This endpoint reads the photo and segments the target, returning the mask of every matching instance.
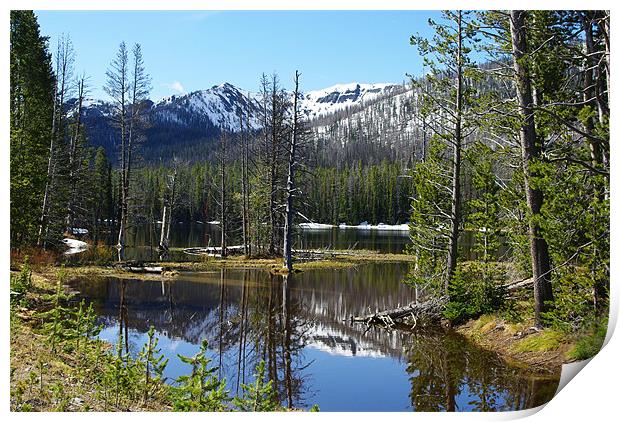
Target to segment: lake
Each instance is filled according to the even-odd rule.
[[[177,277],[160,281],[124,279],[105,277],[72,280],[71,285],[83,297],[93,302],[103,328],[100,337],[112,343],[117,343],[119,334],[127,338],[129,351],[136,354],[144,343],[149,326],[155,326],[162,351],[170,360],[165,374],[170,382],[180,375],[188,373],[190,367],[177,359],[177,354],[192,355],[196,353],[202,340],[207,338],[212,365],[219,366],[219,375],[227,379],[227,387],[233,395],[241,391],[240,384],[251,382],[255,366],[261,359],[266,362],[267,374],[273,383],[283,404],[306,409],[317,403],[322,411],[499,411],[529,408],[545,403],[554,396],[559,378],[533,376],[526,370],[506,363],[495,354],[479,349],[455,333],[443,330],[413,333],[349,323],[350,316],[404,304],[416,299],[416,292],[402,282],[408,271],[407,264],[381,264],[373,263],[347,269],[312,270],[286,277],[274,275],[262,270],[221,270],[199,273],[182,273]]]
[[[294,243],[293,247],[300,249],[322,248],[337,249],[360,249],[373,250],[383,253],[403,253],[411,242],[408,231],[347,228],[336,227],[321,229],[296,229],[293,238]],[[220,242],[221,232],[218,225],[210,224],[186,223],[175,223],[172,228],[169,245],[172,249],[168,257],[173,260],[187,260],[198,259],[182,252],[181,248],[212,246],[219,246]],[[157,245],[159,241],[159,225],[142,225],[128,229],[127,239],[126,259],[158,261]],[[465,231],[460,235],[459,244],[462,255],[469,259],[475,259],[478,255],[471,250],[474,239],[473,233]],[[228,245],[241,244],[241,233],[232,233],[228,239]],[[498,256],[507,256],[510,249],[507,244],[502,243],[498,252]],[[108,243],[115,244],[115,236],[108,239]]]

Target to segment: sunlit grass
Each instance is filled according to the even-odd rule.
[[[602,324],[593,332],[591,332],[579,338],[576,342],[572,349],[568,351],[566,355],[569,360],[581,360],[588,359],[596,355],[602,347],[605,339],[607,328],[607,324]]]
[[[528,336],[514,345],[514,350],[519,353],[528,352],[541,352],[557,350],[562,344],[566,342],[566,339],[564,334],[560,332],[552,330],[545,330]]]

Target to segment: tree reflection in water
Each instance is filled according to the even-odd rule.
[[[525,378],[523,368],[511,367],[503,363],[496,354],[480,350],[458,334],[438,332],[413,334],[407,351],[408,361],[407,371],[410,375],[411,389],[410,395],[412,407],[419,411],[507,411],[535,407],[546,403],[553,395],[557,386],[554,376],[533,375]]]
[[[72,285],[87,299],[95,302],[95,308],[105,328],[102,337],[136,354],[146,339],[146,333],[151,325],[155,326],[163,353],[171,360],[165,374],[171,381],[186,371],[185,366],[177,363],[176,354],[194,355],[203,339],[208,340],[210,357],[218,364],[232,394],[241,394],[241,384],[252,383],[256,365],[264,359],[267,377],[272,381],[282,405],[294,408],[302,408],[317,403],[324,410],[356,410],[360,402],[370,409],[376,405],[383,410],[415,410],[442,411],[522,409],[539,405],[551,398],[557,385],[557,376],[550,379],[533,377],[524,370],[506,364],[493,354],[482,351],[459,336],[442,332],[409,333],[349,324],[348,317],[376,307],[383,308],[415,300],[415,292],[401,283],[408,266],[393,264],[375,264],[340,270],[311,271],[283,277],[259,270],[219,270],[203,273],[185,274],[164,281],[122,280],[115,278],[92,278],[72,281]],[[365,386],[378,384],[382,386],[374,389]]]

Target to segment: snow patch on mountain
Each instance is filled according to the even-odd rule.
[[[324,89],[311,91],[305,93],[302,103],[302,108],[309,119],[332,114],[352,106],[369,102],[383,96],[388,95],[402,89],[401,85],[387,83],[361,84],[354,82],[346,84],[338,84]]]

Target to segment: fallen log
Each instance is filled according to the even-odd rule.
[[[529,287],[533,285],[533,278],[527,278],[529,279],[522,280],[515,282],[506,284],[505,286],[506,290],[510,291],[513,290],[525,287]]]
[[[125,262],[121,262],[113,265],[114,268],[133,273],[141,273],[160,274],[167,269],[161,266],[156,266],[150,265],[141,261],[127,261]]]
[[[146,266],[142,267],[125,266],[123,267],[119,267],[122,269],[129,272],[136,273],[144,273],[161,274],[164,270],[164,268],[160,266],[158,267],[150,267]]]
[[[332,258],[338,256],[349,256],[353,254],[352,252],[344,250],[338,250],[338,251],[327,249],[293,249],[292,252],[297,259],[304,260],[315,260],[328,258]],[[221,256],[221,248],[217,246],[209,247],[192,247],[183,249],[183,253],[190,255],[206,255],[216,257]],[[243,252],[243,245],[234,245],[226,248],[229,253],[240,254]]]
[[[217,256],[221,256],[221,247],[217,247],[194,247],[182,249],[184,253],[190,255],[200,255]],[[226,247],[227,253],[243,253],[243,245],[234,245]]]
[[[391,328],[399,324],[406,325],[415,328],[420,320],[426,323],[440,321],[442,318],[442,313],[448,300],[446,296],[434,298],[421,302],[412,302],[407,305],[393,309],[376,312],[372,314],[361,316],[351,316],[351,323],[365,323],[368,327],[371,325],[382,325],[387,328]]]

